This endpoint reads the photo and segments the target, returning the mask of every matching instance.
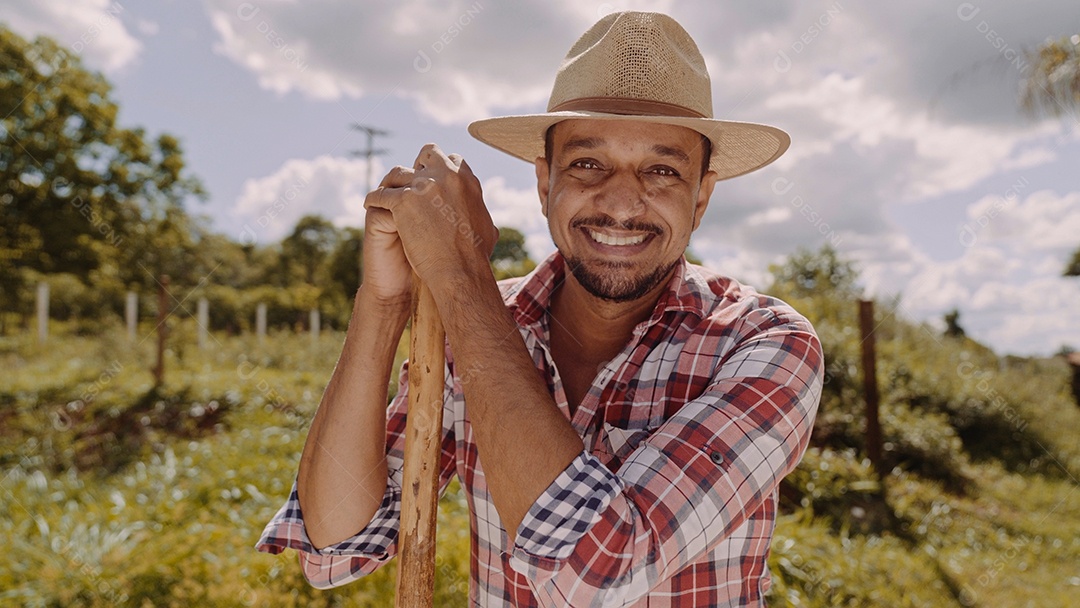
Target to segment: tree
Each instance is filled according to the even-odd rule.
[[[831,245],[827,244],[817,251],[799,250],[782,265],[771,265],[769,270],[773,277],[773,285],[769,291],[784,296],[807,297],[826,294],[833,295],[850,300],[860,298],[862,290],[858,283],[858,273],[852,262],[842,259]]]
[[[1023,83],[1021,94],[1021,106],[1031,114],[1045,113],[1056,117],[1080,109],[1080,33],[1075,35],[1047,41],[1034,52],[1029,54],[1033,64],[1033,68]]]
[[[109,277],[121,283],[139,275],[122,253],[141,237],[156,239],[162,234],[145,232],[145,223],[169,221],[170,208],[174,225],[186,199],[204,195],[198,180],[186,174],[179,141],[166,134],[151,143],[141,129],[123,129],[116,124],[117,106],[110,96],[110,84],[99,74],[85,70],[79,58],[43,36],[29,42],[0,25],[0,127],[0,306],[7,310],[17,309],[28,272],[68,272],[86,283]]]
[[[1080,276],[1080,247],[1073,254],[1072,258],[1066,267],[1063,273],[1064,276],[1074,276],[1072,277]]]
[[[944,321],[946,325],[944,335],[950,337],[962,338],[966,336],[966,332],[959,324],[959,320],[960,314],[959,310],[954,308],[944,315]]]
[[[684,255],[688,263],[698,265],[703,265],[703,260],[694,253],[689,246],[688,246],[684,253]]]
[[[328,271],[331,282],[351,301],[359,287],[362,274],[361,255],[363,239],[363,230],[349,227],[342,230],[341,237],[328,262]]]
[[[302,280],[311,285],[315,285],[317,272],[338,244],[340,235],[336,227],[329,221],[318,215],[304,215],[297,223],[292,233],[282,241],[282,261],[286,264],[300,269]]]
[[[1062,116],[1080,110],[1080,34],[1075,34],[1069,37],[1048,40],[1033,53],[1028,54],[1034,67],[1022,84],[1021,105],[1030,115],[1046,114],[1053,116]],[[1080,248],[1078,248],[1063,272],[1064,276],[1080,276]]]
[[[529,257],[525,244],[525,235],[517,229],[502,226],[499,230],[499,236],[490,259],[493,271],[497,279],[519,276],[526,274],[536,267],[536,263]]]

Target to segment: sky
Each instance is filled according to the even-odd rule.
[[[943,314],[955,307],[968,334],[1001,352],[1047,356],[1066,344],[1080,349],[1080,280],[1060,275],[1080,239],[1080,119],[1073,109],[1058,117],[1032,117],[1019,110],[1019,87],[1033,67],[1027,53],[1046,40],[1080,33],[1076,0],[951,2],[778,1],[766,3],[683,1],[324,0],[187,0],[0,0],[0,21],[25,37],[48,35],[112,81],[121,125],[179,136],[191,171],[204,182],[210,197],[190,210],[210,218],[213,228],[246,242],[278,241],[304,214],[319,213],[341,226],[361,226],[369,168],[361,153],[368,141],[353,125],[367,125],[389,133],[376,138],[371,170],[376,182],[394,164],[410,165],[425,142],[463,155],[480,179],[495,223],[524,231],[532,257],[539,260],[554,250],[538,203],[533,167],[471,139],[465,128],[472,119],[543,111],[560,61],[577,37],[603,15],[619,10],[657,10],[674,16],[696,40],[710,69],[715,117],[776,125],[790,133],[793,146],[779,161],[757,172],[719,183],[690,248],[712,269],[763,289],[769,284],[768,266],[801,249],[831,244],[859,267],[867,297],[898,298],[900,315],[941,328]]]

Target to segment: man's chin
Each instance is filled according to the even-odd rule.
[[[567,266],[579,284],[593,296],[612,303],[619,303],[635,301],[647,295],[662,283],[667,281],[671,271],[680,260],[677,259],[667,265],[659,265],[648,271],[634,270],[634,264],[627,262],[599,261],[582,261],[576,258],[566,258]]]

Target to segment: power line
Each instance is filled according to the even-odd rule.
[[[387,136],[391,134],[388,131],[375,128],[370,126],[353,123],[351,129],[362,131],[366,134],[366,148],[362,150],[349,151],[350,156],[360,156],[366,159],[367,175],[366,188],[366,192],[370,192],[373,189],[372,184],[372,160],[374,156],[385,155],[390,151],[386,149],[378,149],[374,148],[374,141],[375,137]]]

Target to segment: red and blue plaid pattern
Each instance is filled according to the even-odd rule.
[[[537,500],[512,538],[507,535],[490,498],[475,445],[458,372],[448,351],[441,488],[457,473],[469,501],[472,538],[470,599],[477,606],[761,606],[770,581],[766,560],[775,522],[777,489],[781,479],[795,467],[805,451],[820,398],[823,362],[820,345],[809,322],[786,304],[684,261],[649,319],[639,324],[625,349],[600,369],[588,393],[571,418],[562,384],[549,352],[548,309],[552,294],[565,277],[565,261],[557,252],[526,277],[499,284],[538,370],[544,374],[557,404],[583,439],[586,448]],[[401,374],[399,393],[389,407],[387,451],[390,476],[383,504],[369,525],[352,538],[318,552],[307,539],[295,489],[264,532],[257,549],[277,554],[288,547],[298,551],[308,581],[321,588],[344,584],[378,568],[396,554],[408,365]]]

